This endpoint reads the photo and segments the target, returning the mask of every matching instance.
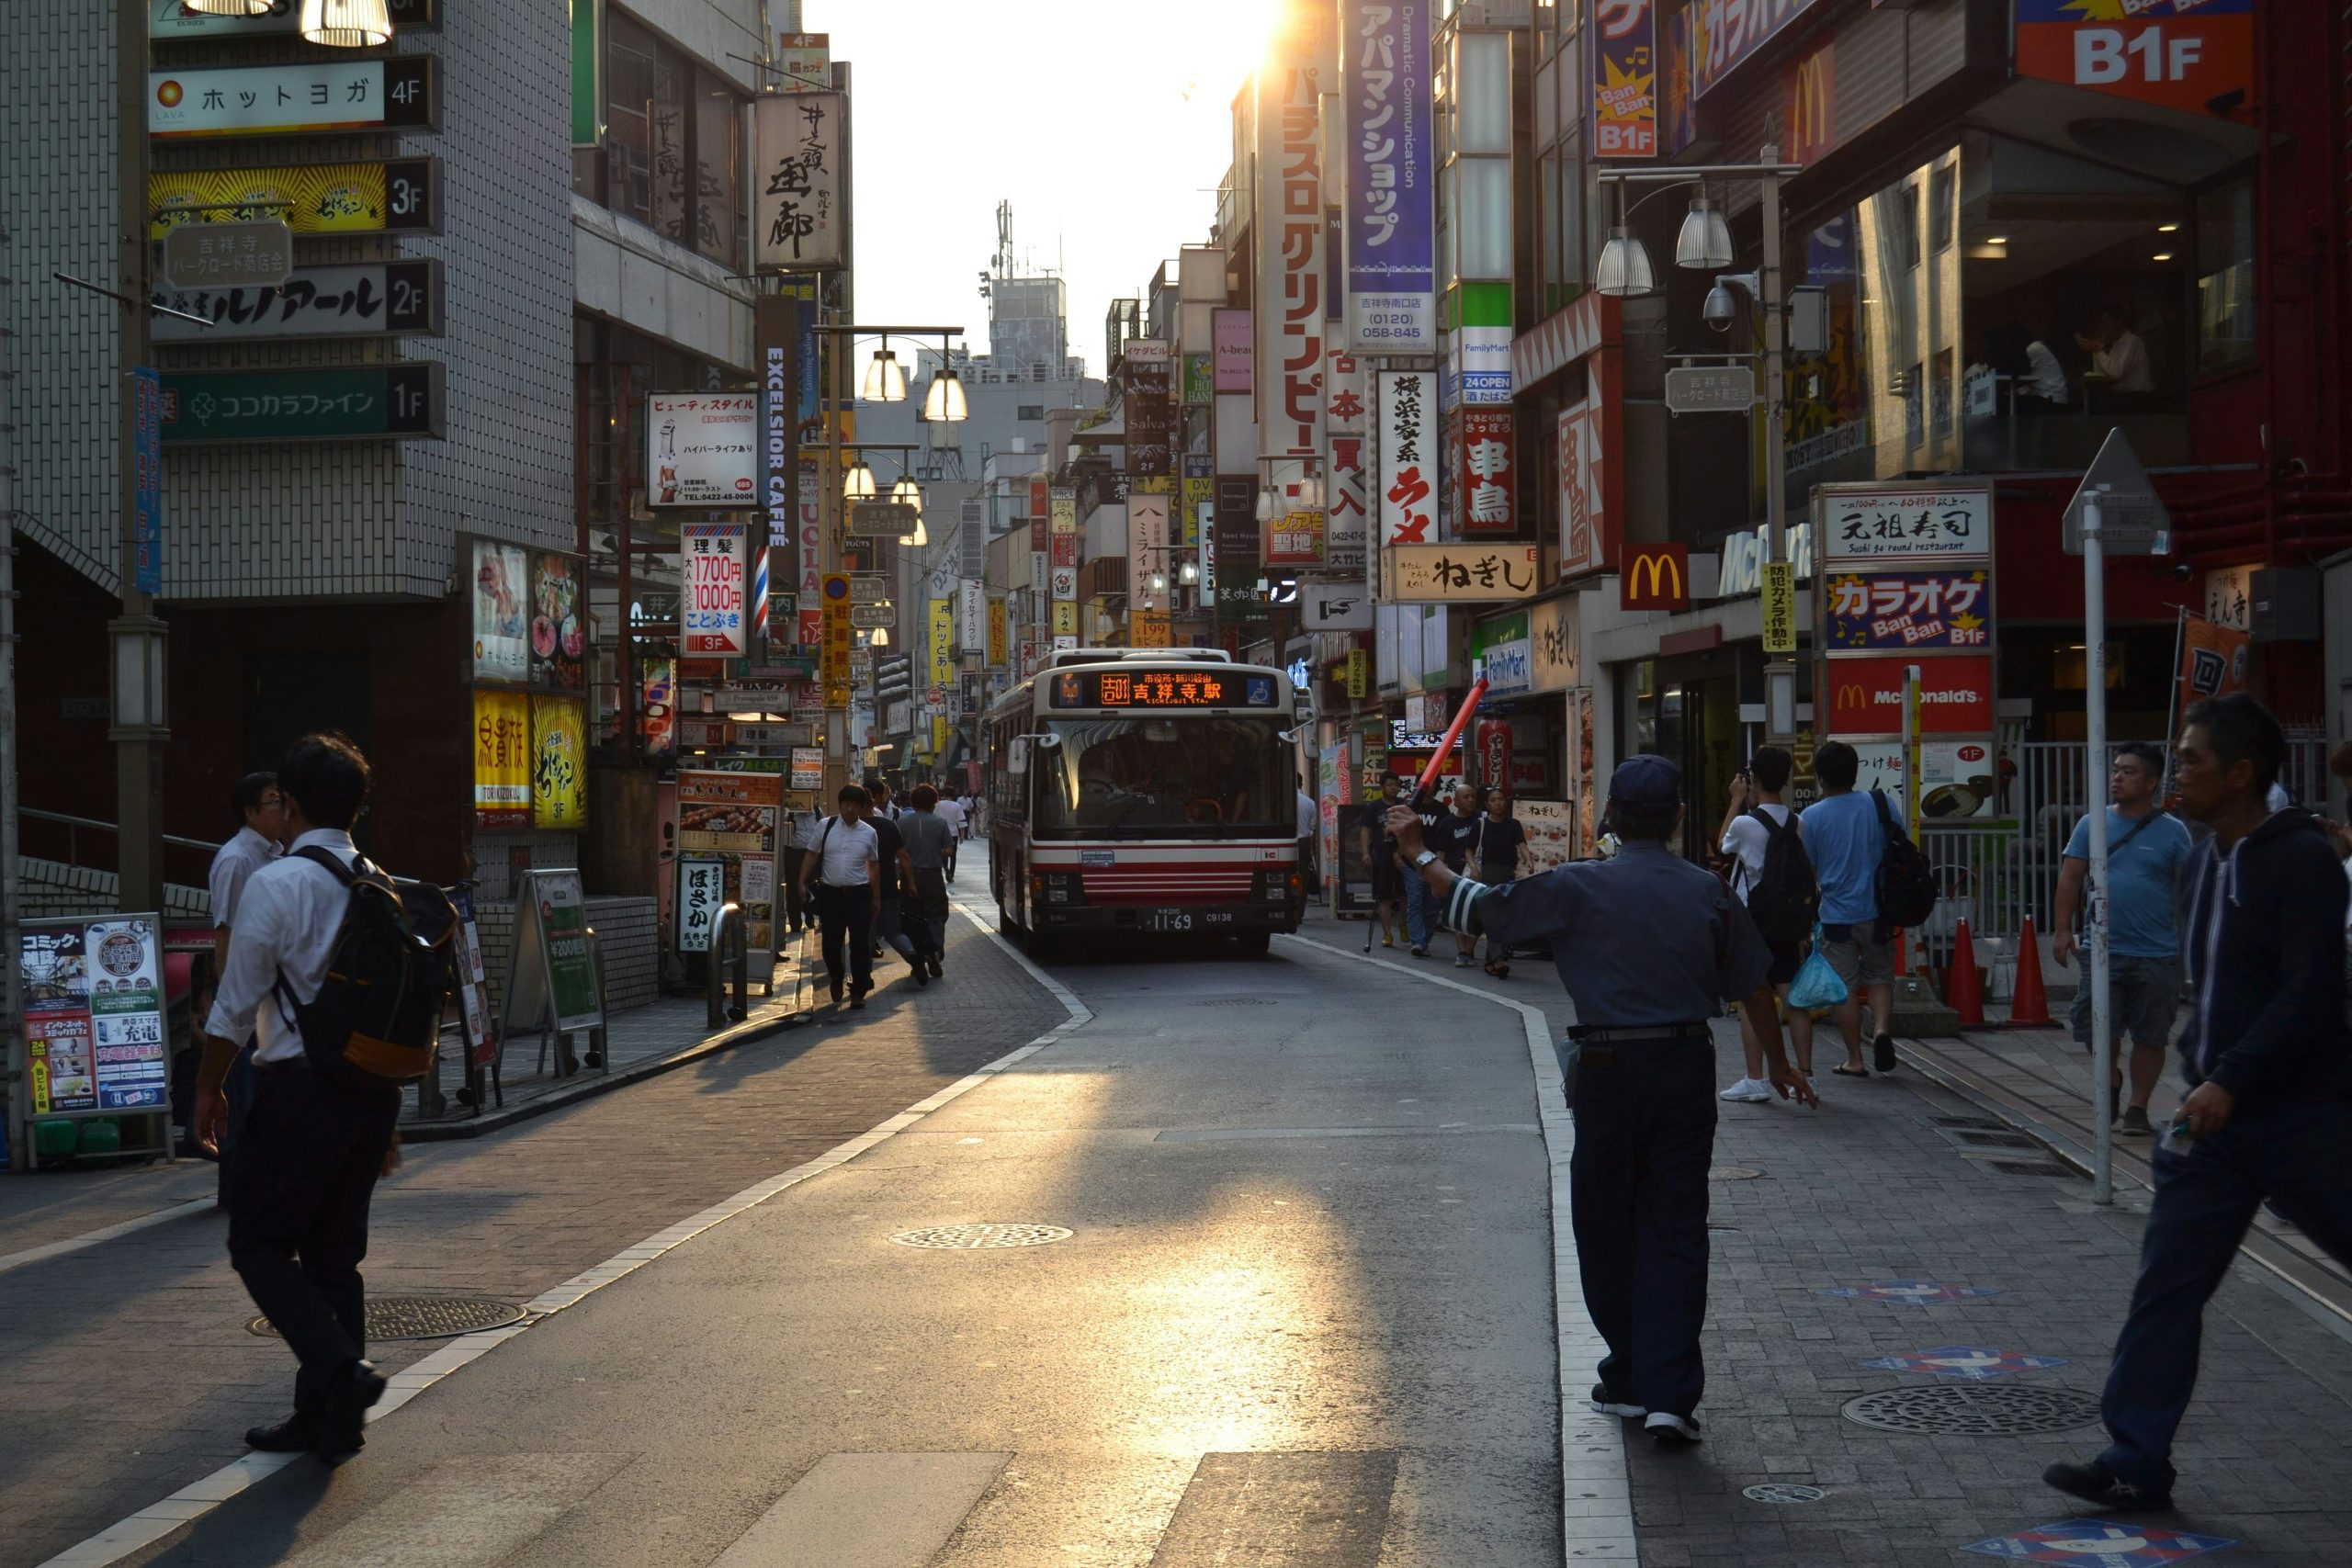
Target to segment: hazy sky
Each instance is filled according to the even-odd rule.
[[[1159,264],[1208,235],[1217,186],[1230,161],[1230,106],[1280,9],[1280,0],[1188,0],[1179,7],[1140,0],[1027,0],[990,6],[966,0],[804,0],[803,28],[830,34],[834,58],[853,64],[857,217],[856,313],[860,321],[966,325],[973,350],[986,349],[986,308],[977,287],[995,248],[995,207],[1012,201],[1017,271],[1057,269],[1068,283],[1071,348],[1101,375],[1103,317],[1113,298],[1141,295]]]

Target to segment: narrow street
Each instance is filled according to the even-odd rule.
[[[1266,959],[1095,953],[1038,976],[978,925],[973,855],[944,983],[920,992],[888,968],[873,1010],[801,1028],[471,1145],[422,1148],[379,1199],[370,1291],[533,1303],[527,1328],[375,1348],[400,1380],[361,1459],[342,1469],[232,1467],[243,1426],[278,1415],[292,1361],[258,1337],[209,1215],[0,1273],[7,1323],[74,1301],[74,1331],[0,1340],[0,1563],[901,1564],[1542,1564],[1603,1558],[1664,1564],[1965,1562],[1956,1550],[2075,1516],[2036,1479],[2044,1462],[2080,1450],[2136,1248],[2136,1213],[2095,1213],[2071,1177],[2008,1174],[1965,1145],[1981,1111],[1907,1073],[1826,1090],[1825,1110],[1724,1106],[1715,1157],[1706,1444],[1668,1455],[1572,1406],[1563,1443],[1557,1345],[1589,1358],[1575,1290],[1555,1324],[1550,1164],[1524,1008],[1564,1009],[1546,967],[1524,963],[1503,983],[1358,946],[1361,927],[1317,920]],[[2239,1562],[2338,1562],[2352,1539],[2341,1492],[2352,1359],[2344,1326],[2242,1270],[2216,1303],[2173,1529],[2236,1542]],[[1889,1390],[1874,1417],[1907,1430],[1860,1425],[1842,1408]]]

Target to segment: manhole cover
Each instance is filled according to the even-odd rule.
[[[2051,1160],[2022,1160],[1996,1159],[1984,1162],[1994,1170],[2004,1175],[2076,1179],[2080,1174],[2071,1167]]]
[[[1819,1502],[1826,1495],[1823,1489],[1809,1485],[1792,1483],[1762,1483],[1744,1488],[1742,1495],[1750,1500],[1771,1504],[1803,1504]]]
[[[1931,1115],[1925,1118],[1927,1124],[1937,1127],[1999,1131],[2004,1130],[2004,1124],[1996,1120],[1978,1116],[1960,1115]]]
[[[1764,1174],[1759,1168],[1731,1166],[1718,1166],[1711,1168],[1708,1174],[1710,1180],[1725,1181],[1755,1179]]]
[[[521,1321],[526,1314],[522,1307],[493,1300],[459,1297],[371,1297],[365,1303],[366,1338],[371,1342],[443,1337],[505,1326]],[[249,1320],[246,1329],[256,1336],[276,1337],[277,1331],[265,1315]]]
[[[1967,1147],[1988,1148],[2032,1149],[2041,1146],[2030,1136],[2013,1133],[1967,1130],[1949,1130],[1947,1134],[1958,1144]]]
[[[2101,1417],[2097,1399],[2069,1389],[2028,1385],[1937,1384],[1901,1387],[1858,1395],[1841,1406],[1847,1419],[1875,1429],[1907,1434],[2002,1436],[2069,1431],[2096,1425]]]
[[[989,1249],[1041,1246],[1069,1238],[1073,1231],[1055,1225],[1029,1224],[964,1224],[943,1226],[926,1227],[895,1234],[889,1238],[896,1244],[918,1248],[956,1250]]]

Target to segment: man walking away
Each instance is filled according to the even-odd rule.
[[[1865,991],[1871,1010],[1874,1065],[1881,1073],[1893,1071],[1897,1060],[1891,1032],[1894,931],[1883,920],[1876,895],[1876,875],[1885,847],[1885,831],[1877,815],[1880,792],[1856,793],[1859,756],[1849,743],[1829,740],[1816,749],[1814,769],[1824,796],[1802,814],[1802,837],[1818,878],[1825,954],[1848,988],[1848,999],[1835,1010],[1848,1050],[1848,1060],[1831,1070],[1841,1077],[1869,1077],[1862,1055],[1861,1001]],[[1898,822],[1900,811],[1888,803]]]
[[[230,805],[239,830],[215,853],[207,877],[214,925],[214,989],[225,973],[236,908],[251,875],[281,853],[286,815],[275,774],[266,771],[248,773],[232,788]],[[227,1136],[222,1141],[223,1158],[233,1151],[236,1132],[251,1102],[253,1040],[249,1037],[242,1044],[227,1077],[227,1098],[230,1110]],[[191,1098],[182,1105],[182,1122],[193,1131],[193,1073],[186,1082]],[[193,1054],[200,1059],[200,1044]]]
[[[2228,1273],[2263,1199],[2343,1266],[2352,1258],[2352,1047],[2344,1019],[2347,883],[2323,827],[2308,811],[2271,811],[2265,798],[2285,750],[2278,722],[2249,695],[2233,694],[2190,707],[2177,749],[2175,780],[2184,812],[2214,830],[2188,863],[2184,932],[2192,1007],[2178,1049],[2190,1091],[2153,1157],[2154,1187],[2135,1289],[2101,1402],[2112,1444],[2090,1463],[2058,1462],[2043,1472],[2048,1484],[2105,1508],[2167,1508],[2176,1474],[2169,1453],[2197,1380],[2203,1307]]]
[[[876,836],[878,899],[875,920],[875,956],[878,958],[886,946],[908,964],[920,988],[929,983],[919,940],[906,930],[906,899],[913,891],[913,876],[900,829],[910,812],[894,818],[876,817],[868,823]],[[868,789],[872,794],[879,781],[869,781]]]
[[[1694,1413],[1704,1388],[1701,1332],[1706,1306],[1708,1178],[1716,1117],[1711,1018],[1726,999],[1744,998],[1760,1021],[1770,1017],[1770,954],[1752,923],[1717,878],[1668,850],[1681,819],[1679,772],[1664,758],[1631,757],[1612,775],[1607,806],[1623,846],[1611,860],[1574,863],[1496,888],[1456,878],[1428,847],[1410,811],[1394,807],[1388,818],[1416,873],[1443,901],[1447,926],[1513,943],[1549,940],[1555,969],[1580,1021],[1559,1053],[1575,1128],[1570,1210],[1589,1315],[1608,1346],[1590,1400],[1593,1411],[1640,1419],[1661,1445],[1686,1446],[1702,1436]],[[1765,1036],[1774,1089],[1813,1104],[1812,1088],[1789,1066],[1777,1027]]]
[[[951,784],[939,794],[933,809],[938,818],[951,831],[944,861],[944,880],[953,882],[956,873],[957,846],[967,835],[969,826],[968,815],[961,798],[959,787]],[[915,794],[921,795],[921,785]]]
[[[1732,889],[1751,913],[1786,921],[1796,911],[1807,935],[1785,941],[1758,924],[1772,956],[1769,980],[1787,1018],[1798,1071],[1809,1077],[1812,1072],[1813,1021],[1809,1010],[1786,1009],[1787,995],[1810,942],[1811,914],[1818,903],[1818,885],[1803,843],[1802,827],[1783,798],[1794,761],[1787,750],[1767,745],[1755,751],[1748,769],[1734,780],[1725,818],[1718,836],[1720,852],[1733,859]],[[1772,1089],[1763,1075],[1762,1034],[1767,1023],[1742,1010],[1744,1077],[1719,1095],[1726,1102],[1769,1102]],[[1776,844],[1781,848],[1780,864],[1769,887],[1766,879]],[[1756,899],[1761,891],[1767,909],[1759,909]],[[1769,1028],[1779,1030],[1777,1013]]]
[[[1482,884],[1489,886],[1505,885],[1518,878],[1520,858],[1526,843],[1524,826],[1514,818],[1510,795],[1498,791],[1491,793],[1474,841],[1476,877]],[[1485,971],[1498,978],[1508,977],[1510,948],[1489,936]]]
[[[2165,772],[2162,752],[2152,745],[2134,741],[2117,748],[2109,773],[2109,881],[2105,902],[2109,930],[2109,1018],[2119,1064],[2125,1059],[2125,1036],[2130,1038],[2130,1102],[2120,1114],[2120,1131],[2128,1136],[2153,1135],[2148,1109],[2170,1042],[2179,987],[2178,947],[2174,900],[2180,870],[2194,849],[2188,829],[2157,803]],[[2054,900],[2053,959],[2062,966],[2081,954],[2084,970],[2069,1018],[2076,1042],[2095,1053],[2092,976],[2087,953],[2074,930],[2089,868],[2091,824],[2087,815],[2079,821],[2066,845]]]
[[[391,1164],[400,1094],[395,1087],[366,1087],[312,1066],[295,1015],[320,996],[351,897],[343,880],[302,853],[317,848],[348,868],[362,863],[349,831],[370,788],[369,766],[356,748],[341,735],[314,734],[294,743],[277,773],[291,852],[252,873],[237,902],[227,967],[206,1027],[206,1056],[196,1113],[198,1141],[216,1148],[225,1115],[221,1086],[237,1043],[257,1030],[254,1099],[227,1180],[230,1258],[251,1296],[300,1361],[291,1417],[245,1434],[250,1447],[271,1452],[311,1451],[331,1466],[349,1459],[362,1448],[365,1412],[379,1399],[387,1382],[365,1358],[363,1261],[373,1187]]]
[[[897,823],[911,874],[904,903],[905,917],[919,951],[916,962],[919,982],[926,964],[931,978],[942,977],[948,901],[945,885],[953,852],[953,829],[942,813],[945,805],[929,784],[917,785],[910,795],[911,809]]]
[[[804,865],[804,881],[812,890],[811,904],[819,921],[823,956],[834,1003],[842,999],[845,974],[851,987],[851,1007],[863,1010],[872,986],[873,932],[879,908],[879,840],[873,826],[862,819],[871,798],[863,787],[850,784],[839,791],[838,814],[821,826]]]

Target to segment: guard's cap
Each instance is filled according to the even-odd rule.
[[[1673,806],[1681,802],[1681,782],[1679,768],[1665,757],[1650,754],[1639,754],[1623,761],[1612,773],[1608,796],[1618,804],[1634,806]]]

